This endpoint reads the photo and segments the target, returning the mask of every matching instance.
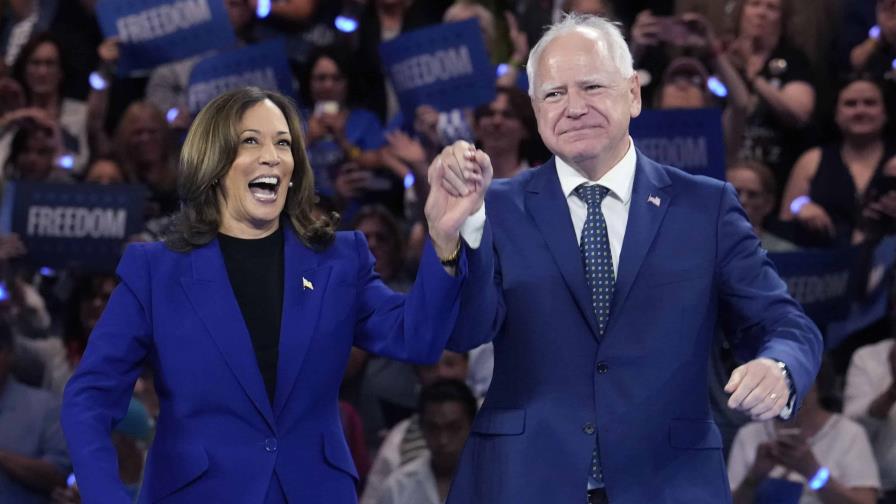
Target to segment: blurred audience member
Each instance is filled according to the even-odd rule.
[[[21,384],[10,375],[14,359],[12,334],[6,323],[0,323],[0,495],[3,501],[16,504],[47,503],[54,488],[64,485],[71,468],[59,422],[59,398],[46,391]]]
[[[135,183],[135,177],[129,172],[116,160],[110,157],[97,157],[90,162],[84,174],[84,181],[88,183],[92,183],[104,185],[128,183]]]
[[[879,222],[896,216],[896,186],[889,183],[896,174],[896,148],[882,135],[887,118],[881,89],[878,83],[866,77],[856,77],[847,81],[837,95],[835,119],[841,137],[839,142],[808,150],[799,158],[788,181],[781,204],[780,217],[783,221],[795,221],[794,238],[797,243],[806,246],[828,246],[847,245],[859,238],[855,232],[862,225],[863,205],[875,213],[864,213],[869,220]]]
[[[24,92],[24,108],[15,112],[43,125],[55,124],[58,128],[61,151],[73,156],[71,167],[78,174],[85,166],[90,154],[87,135],[87,107],[84,102],[65,97],[62,93],[66,67],[63,49],[54,36],[48,33],[42,33],[34,36],[22,49],[12,68],[12,75],[21,85]],[[0,144],[12,134],[14,130],[6,130]]]
[[[45,381],[49,390],[61,395],[65,385],[73,373],[80,361],[86,348],[89,336],[103,311],[117,283],[117,279],[114,275],[98,274],[86,274],[72,278],[71,294],[67,301],[63,315],[62,340],[65,351],[65,359],[63,364],[50,368]]]
[[[60,0],[12,0],[4,3],[0,7],[0,45],[3,49],[3,61],[6,66],[12,66],[23,47],[34,34],[43,32],[48,29],[56,12]]]
[[[834,375],[830,365],[823,365],[813,385],[792,421],[785,422],[778,419],[750,423],[741,428],[735,438],[728,461],[728,473],[733,495],[733,504],[752,504],[756,502],[780,502],[788,488],[801,489],[800,504],[832,503],[855,504],[874,504],[881,486],[869,439],[862,427],[849,418],[833,412],[823,403],[834,391]]]
[[[699,60],[689,57],[679,57],[672,61],[667,67],[660,82],[656,95],[656,108],[663,109],[697,109],[712,106],[712,98],[707,89],[708,72],[705,67]]]
[[[461,380],[443,380],[427,386],[421,391],[418,414],[428,452],[415,460],[401,467],[384,482],[382,494],[376,502],[380,504],[439,504],[445,502],[466,440],[472,426],[477,407],[476,401],[468,387]]]
[[[548,159],[549,154],[541,142],[530,100],[526,93],[517,88],[499,86],[494,100],[490,103],[479,106],[474,111],[474,129],[478,146],[491,157],[495,178],[510,178],[522,170],[539,165]]]
[[[353,102],[355,93],[350,87],[355,85],[350,72],[351,65],[347,54],[342,49],[318,49],[309,58],[309,70],[302,80],[301,88],[305,94],[305,103],[310,107],[302,112],[306,121],[306,144],[318,194],[330,197],[334,194],[334,182],[339,166],[346,161],[356,162],[362,169],[373,170],[381,165],[380,149],[384,144],[383,127],[374,113],[366,109],[355,106]]]
[[[854,352],[847,372],[843,398],[844,402],[843,409],[844,414],[858,421],[865,427],[872,444],[879,468],[882,488],[885,493],[882,502],[889,504],[896,502],[896,407],[896,346],[892,337],[882,341],[862,347]]]
[[[129,105],[120,120],[114,136],[115,158],[120,160],[126,172],[135,174],[136,178],[150,190],[150,202],[147,214],[148,219],[169,215],[178,210],[176,158],[167,122],[159,109],[145,101],[138,101]]]
[[[734,188],[737,192],[739,200],[748,218],[753,226],[754,232],[759,239],[763,248],[770,252],[785,252],[797,250],[796,245],[772,233],[765,228],[765,221],[774,209],[776,200],[777,191],[774,176],[768,167],[756,161],[739,161],[729,166],[726,172],[726,179]]]
[[[6,179],[30,182],[45,182],[66,183],[74,181],[69,172],[57,165],[61,150],[59,139],[59,129],[52,123],[47,124],[28,124],[18,128],[12,140],[7,164],[3,170]]]
[[[395,425],[384,439],[377,453],[368,476],[367,483],[359,504],[378,504],[383,497],[387,479],[400,468],[405,466],[427,454],[428,449],[425,442],[419,414],[415,414]],[[440,380],[462,381],[467,379],[468,369],[468,355],[445,350],[437,364],[426,366],[417,366],[417,374],[420,385],[424,388]]]
[[[760,161],[771,168],[779,183],[786,181],[795,160],[806,147],[805,131],[815,108],[815,90],[811,83],[812,73],[807,57],[787,41],[787,29],[791,5],[788,0],[744,0],[737,16],[737,37],[728,48],[728,57],[737,69],[739,77],[752,94],[745,112],[746,123],[741,138],[731,138],[731,149],[739,152],[738,158]]]

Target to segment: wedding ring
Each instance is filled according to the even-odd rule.
[[[770,399],[774,401],[777,397],[777,394],[773,393],[772,393],[768,396],[769,398]]]

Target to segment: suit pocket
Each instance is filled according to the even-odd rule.
[[[324,457],[327,463],[334,468],[342,471],[353,478],[357,482],[359,477],[352,458],[342,433],[333,433],[325,432],[323,435],[323,449]]]
[[[673,419],[670,423],[670,443],[673,448],[686,449],[720,449],[722,445],[721,435],[715,423],[708,420],[686,419]]]
[[[208,456],[204,449],[198,445],[183,444],[176,447],[157,445],[153,447],[149,458],[147,470],[147,480],[144,484],[143,491],[150,502],[156,502],[174,493],[200,478],[208,469]]]
[[[479,411],[474,420],[471,431],[480,434],[503,435],[521,435],[525,430],[525,421],[526,413],[524,409],[512,409],[488,408]]]

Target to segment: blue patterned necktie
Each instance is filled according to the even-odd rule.
[[[615,282],[615,276],[606,223],[601,208],[601,203],[609,192],[608,188],[597,185],[586,185],[582,184],[575,189],[575,193],[587,206],[587,215],[580,238],[580,248],[583,259],[587,285],[591,293],[592,308],[596,317],[599,333],[602,337],[607,327]],[[603,475],[599,452],[599,441],[595,430],[595,441],[587,487],[589,490],[604,487]]]

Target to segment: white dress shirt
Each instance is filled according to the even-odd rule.
[[[574,191],[581,184],[600,185],[610,189],[609,195],[602,200],[601,209],[605,218],[613,263],[614,274],[618,274],[618,265],[627,223],[636,165],[636,151],[633,146],[630,136],[628,148],[622,159],[597,181],[592,181],[579,171],[556,156],[555,163],[562,191],[566,198],[577,240],[580,241],[587,213],[587,204],[577,197]],[[478,211],[467,218],[459,231],[462,237],[471,248],[476,249],[480,244],[485,222],[485,203]]]

